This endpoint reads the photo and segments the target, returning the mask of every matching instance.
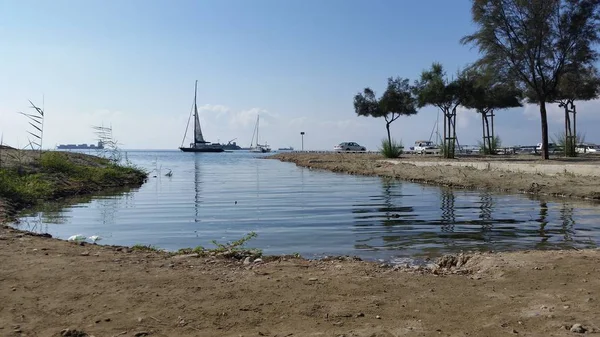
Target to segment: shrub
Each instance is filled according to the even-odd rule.
[[[498,149],[501,147],[502,141],[501,143],[501,138],[498,136],[494,136],[494,138],[492,138],[491,147],[492,148],[487,148],[489,147],[486,140],[486,144],[480,141],[478,143],[480,149],[480,153],[487,155],[494,154],[496,154]]]
[[[390,143],[387,139],[383,139],[382,138],[380,151],[383,156],[387,158],[396,158],[400,156],[403,152],[403,146],[401,141],[399,142],[393,139],[391,141],[391,145]]]

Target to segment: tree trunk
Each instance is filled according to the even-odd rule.
[[[493,151],[494,150],[492,145],[493,141],[492,137],[490,134],[490,126],[487,114],[486,115],[485,121],[486,127],[486,134],[488,142],[488,154],[494,154]]]
[[[481,112],[482,124],[482,134],[483,154],[485,155],[487,151],[486,150],[486,140],[485,117],[486,113],[483,111]]]
[[[544,160],[548,160],[549,158],[548,139],[548,129],[547,116],[546,103],[544,100],[540,100],[540,113],[541,117],[542,139],[542,159]]]
[[[391,149],[392,147],[391,139],[390,128],[390,122],[386,122],[386,126],[388,139],[389,148]]]

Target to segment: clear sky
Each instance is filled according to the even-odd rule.
[[[300,147],[300,132],[305,131],[305,149],[330,149],[340,141],[355,141],[375,150],[385,135],[384,120],[355,116],[352,97],[368,85],[381,94],[390,75],[414,79],[434,61],[441,62],[450,75],[477,57],[477,51],[458,44],[461,37],[473,31],[469,0],[207,0],[203,1],[115,0],[39,0],[0,0],[0,127],[5,143],[15,146],[27,145],[27,120],[15,112],[28,110],[28,98],[41,106],[43,98],[46,110],[45,149],[60,143],[89,143],[95,140],[91,125],[112,125],[116,139],[129,149],[175,149],[181,144],[193,98],[194,80],[199,80],[198,98],[204,135],[208,140],[225,142],[232,139],[245,146],[250,144],[257,112],[261,115],[260,138],[276,148],[286,146]],[[496,129],[506,145],[538,143],[540,138],[539,115],[535,106],[497,112]],[[428,139],[437,117],[437,109],[427,106],[415,116],[401,118],[392,125],[393,136],[410,146],[416,139]],[[586,140],[600,143],[600,101],[578,103],[578,130],[586,134]],[[476,144],[480,137],[481,121],[476,113],[460,110],[458,120],[458,136],[461,144]],[[561,111],[553,106],[550,110],[550,135],[563,130]]]

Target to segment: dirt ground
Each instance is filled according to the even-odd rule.
[[[471,157],[461,159],[445,160],[438,157],[413,155],[397,160],[396,164],[378,161],[384,158],[378,155],[334,153],[325,154],[297,153],[281,153],[268,158],[295,163],[300,166],[326,170],[343,173],[386,176],[408,181],[459,188],[482,189],[514,193],[523,193],[585,199],[600,200],[600,178],[571,174],[548,175],[537,173],[522,173],[494,170],[479,170],[469,167],[445,166],[444,161],[486,161],[513,162],[540,165],[555,164],[600,165],[600,158],[592,157],[568,158],[543,161],[526,156],[485,158]],[[441,165],[425,167],[412,165],[410,161],[439,161]]]
[[[341,337],[442,336],[568,336],[600,333],[600,250],[533,251],[446,256],[426,267],[392,266],[346,258],[312,261],[290,257],[266,257],[261,261],[240,261],[215,257],[203,257],[134,250],[130,248],[73,243],[20,231],[0,224],[0,336],[228,336],[324,336]],[[518,176],[512,175],[496,176],[465,168],[440,168],[446,172],[409,166],[377,163],[378,156],[327,155],[308,155],[284,157],[278,156],[283,160],[294,161],[301,165],[348,173],[390,175],[410,180],[460,187],[474,187],[527,192],[527,187],[537,183],[536,193],[560,193],[578,197],[592,197],[598,183],[572,177]],[[590,188],[584,193],[569,189],[569,184]]]
[[[29,234],[6,227],[0,227],[0,304],[0,335],[7,336],[315,336],[571,336],[578,334],[568,331],[577,323],[590,334],[600,331],[600,250],[475,254],[459,268],[437,269],[439,275],[422,269],[393,267],[346,259],[313,261],[291,258],[277,258],[248,264],[214,257],[173,256],[163,253],[133,251],[129,248],[78,244]]]

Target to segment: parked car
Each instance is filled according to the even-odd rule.
[[[576,152],[579,153],[591,153],[596,154],[600,153],[600,146],[592,144],[578,144],[576,148]]]
[[[366,151],[366,147],[362,146],[355,142],[343,142],[339,144],[334,146],[334,150],[339,152],[342,151]]]
[[[432,141],[420,140],[416,140],[415,143],[414,147],[412,147],[414,152],[418,154],[439,154],[440,152],[440,148],[435,145]]]

